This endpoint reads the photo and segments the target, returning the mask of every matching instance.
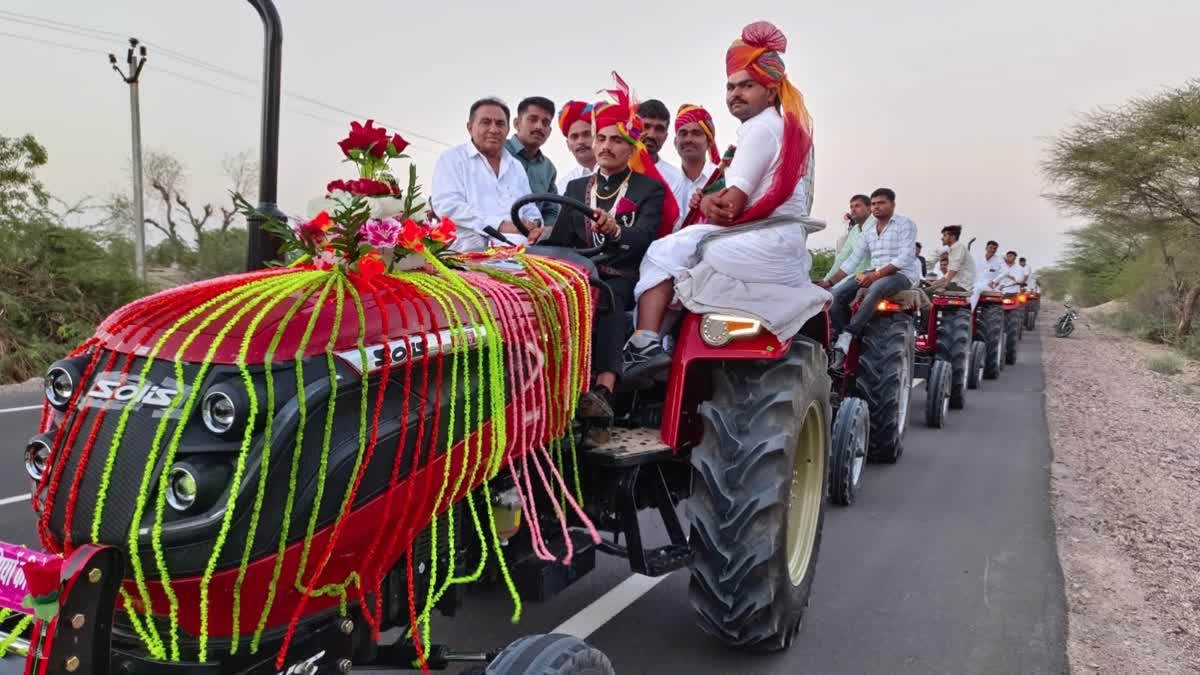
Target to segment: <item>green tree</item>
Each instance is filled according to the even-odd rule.
[[[820,249],[810,250],[812,261],[811,278],[815,280],[822,279],[832,267],[837,252],[831,248],[822,248]]]
[[[1072,241],[1063,265],[1086,295],[1099,299],[1130,291],[1131,280],[1126,276],[1119,288],[1113,284],[1138,259],[1149,260],[1141,279],[1153,287],[1162,276],[1164,293],[1175,314],[1175,338],[1181,340],[1192,332],[1193,318],[1200,300],[1200,271],[1184,262],[1196,259],[1200,237],[1200,80],[1194,80],[1177,89],[1134,100],[1117,109],[1093,111],[1055,140],[1042,167],[1056,189],[1046,195],[1067,213],[1087,218],[1090,224],[1071,233]]]
[[[25,216],[48,208],[49,195],[34,174],[35,170],[46,164],[48,157],[46,150],[32,135],[28,134],[19,138],[9,138],[0,136],[0,215],[13,218]]]

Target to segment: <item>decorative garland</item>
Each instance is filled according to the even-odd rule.
[[[120,598],[133,629],[153,658],[180,662],[181,602],[198,602],[198,660],[210,658],[210,593],[236,517],[249,518],[232,585],[231,655],[249,638],[249,653],[258,654],[277,602],[285,593],[290,615],[276,663],[282,669],[296,629],[312,598],[335,598],[344,615],[352,594],[376,639],[383,624],[382,583],[403,557],[410,631],[423,669],[430,639],[432,610],[453,586],[479,581],[492,553],[514,603],[513,622],[523,610],[495,526],[489,482],[507,467],[513,479],[537,557],[553,561],[536,512],[539,490],[548,498],[566,540],[565,564],[575,553],[566,522],[572,512],[598,543],[600,537],[583,512],[577,452],[570,432],[578,396],[587,387],[591,345],[591,298],[585,273],[567,263],[525,255],[521,249],[457,255],[447,253],[454,223],[417,224],[402,219],[421,209],[413,172],[405,194],[385,174],[387,159],[402,156],[403,139],[383,136],[387,152],[376,153],[381,130],[367,122],[343,142],[343,152],[363,170],[361,180],[331,183],[320,215],[276,234],[293,233],[293,265],[194,284],[139,300],[114,313],[71,356],[85,359],[81,381],[116,375],[118,387],[137,386],[131,401],[142,401],[156,363],[171,363],[177,390],[162,410],[148,448],[124,443],[137,405],[110,400],[84,407],[79,386],[63,414],[44,407],[42,431],[54,430],[50,464],[32,499],[44,548],[66,555],[82,543],[101,542],[119,453],[138,452],[143,469],[124,546],[132,565]],[[199,581],[189,579],[185,597],[177,592],[163,542],[171,470],[212,368],[218,364],[235,367],[248,399],[244,430],[232,464],[217,534]],[[379,446],[381,420],[399,421],[389,476],[378,507],[390,528],[380,528],[334,580],[328,571]],[[340,381],[337,353],[356,353],[362,365],[357,399],[358,425],[353,465],[344,487],[329,480]],[[260,525],[273,463],[287,467],[287,489],[269,583],[245,597],[252,552],[266,543]],[[275,364],[291,365],[298,413],[290,457],[272,454],[280,405]],[[306,433],[321,429],[311,511],[297,513]],[[323,359],[327,397],[323,419],[312,419],[306,371]],[[439,549],[456,551],[458,536],[474,536],[482,555],[473,569],[457,569],[456,555],[440,556]],[[419,532],[430,538],[426,588],[418,604],[413,549]],[[342,489],[334,521],[317,531],[326,491]],[[98,485],[85,482],[104,427],[115,427],[99,458]],[[77,507],[84,491],[97,496],[88,523]],[[68,489],[60,533],[51,522],[63,488]],[[389,387],[401,387],[399,411],[383,409]],[[391,349],[397,339],[406,347],[404,364],[392,364]],[[367,350],[383,350],[383,364],[372,370]],[[154,561],[151,580],[142,558],[147,543]],[[238,507],[242,490],[254,489],[252,504]],[[300,563],[285,577],[284,560],[294,554]],[[417,424],[410,425],[412,400],[421,406]],[[243,619],[243,605],[257,609],[258,617]],[[69,479],[65,470],[71,456],[79,456]],[[120,407],[115,426],[105,419]],[[259,475],[243,488],[248,470]]]

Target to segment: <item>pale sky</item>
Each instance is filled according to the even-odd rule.
[[[719,147],[734,141],[736,123],[723,106],[724,50],[747,22],[766,18],[777,24],[790,40],[785,58],[791,80],[803,92],[814,120],[817,153],[815,214],[831,224],[809,247],[831,246],[850,195],[887,185],[898,192],[898,210],[915,220],[928,250],[943,224],[964,223],[967,237],[995,239],[1027,256],[1036,268],[1054,261],[1071,222],[1040,196],[1047,186],[1037,167],[1049,139],[1083,112],[1170,87],[1196,75],[1196,27],[1200,25],[1200,3],[1177,0],[1011,0],[1003,3],[912,1],[706,2],[502,3],[285,0],[279,3],[284,25],[284,90],[354,114],[344,114],[289,96],[282,112],[280,198],[282,209],[297,212],[333,178],[348,177],[336,146],[352,118],[372,118],[406,136],[426,186],[441,143],[464,143],[468,103],[484,95],[498,95],[513,105],[526,95],[592,100],[618,70],[642,98],[660,98],[673,112],[683,101],[702,104],[715,114]],[[69,200],[122,188],[129,149],[128,89],[107,66],[107,51],[124,58],[124,35],[135,35],[152,46],[141,89],[144,145],[173,152],[188,166],[192,201],[222,201],[225,189],[220,170],[222,156],[258,147],[262,31],[251,5],[240,0],[117,0],[111,2],[4,0],[0,13],[0,54],[4,99],[0,104],[0,135],[35,134],[51,155],[41,176],[51,191]],[[562,172],[572,161],[557,131],[545,148]],[[18,14],[85,28],[82,34],[35,27]],[[17,35],[71,45],[74,49],[17,39]],[[157,46],[192,58],[191,62],[163,53]],[[196,61],[245,76],[237,79]]]

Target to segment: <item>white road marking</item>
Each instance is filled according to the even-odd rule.
[[[551,632],[572,635],[581,639],[585,639],[631,604],[668,578],[669,574],[657,577],[650,577],[639,574],[635,574],[623,581],[579,612],[562,623]]]
[[[26,406],[10,408],[0,409],[0,414],[7,413],[20,412],[34,410],[39,410],[43,407],[40,403],[39,405]]]
[[[0,499],[0,506],[16,503],[24,501],[29,500],[32,494],[26,493],[26,494]]]

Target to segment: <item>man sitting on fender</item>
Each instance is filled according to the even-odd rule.
[[[593,333],[593,367],[595,386],[580,402],[579,415],[585,419],[611,420],[613,416],[611,397],[622,369],[622,351],[625,338],[625,313],[634,307],[634,291],[642,258],[662,224],[667,190],[661,179],[634,170],[630,162],[641,167],[654,165],[638,139],[637,119],[628,103],[596,103],[591,112],[594,132],[593,147],[597,162],[597,173],[569,181],[564,194],[593,208],[591,219],[574,209],[564,209],[545,245],[590,249],[608,243],[608,259],[597,266],[600,276],[610,288],[615,302],[614,313],[608,316],[597,316]]]
[[[809,218],[812,199],[812,125],[800,93],[788,80],[782,58],[788,40],[773,24],[758,21],[745,27],[726,53],[726,102],[730,112],[742,122],[737,132],[737,151],[725,174],[725,188],[699,201],[706,222],[687,226],[654,242],[645,255],[636,292],[639,299],[636,331],[625,347],[626,376],[634,383],[646,382],[672,362],[662,345],[663,322],[673,297],[692,313],[732,313],[757,320],[780,340],[791,340],[810,318],[820,313],[830,296],[811,282],[807,235],[824,228],[824,222]]]
[[[886,188],[879,188],[871,194],[871,205],[876,224],[862,232],[854,250],[832,278],[817,283],[825,288],[832,288],[855,269],[862,258],[869,255],[873,270],[863,274],[857,286],[845,284],[835,290],[831,316],[835,331],[841,331],[835,346],[834,368],[839,368],[854,337],[859,336],[868,322],[874,315],[879,302],[901,291],[910,289],[920,281],[921,273],[915,252],[917,229],[915,223],[906,217],[895,213],[895,192]],[[865,299],[851,318],[850,307],[858,293],[858,287],[868,289]]]

